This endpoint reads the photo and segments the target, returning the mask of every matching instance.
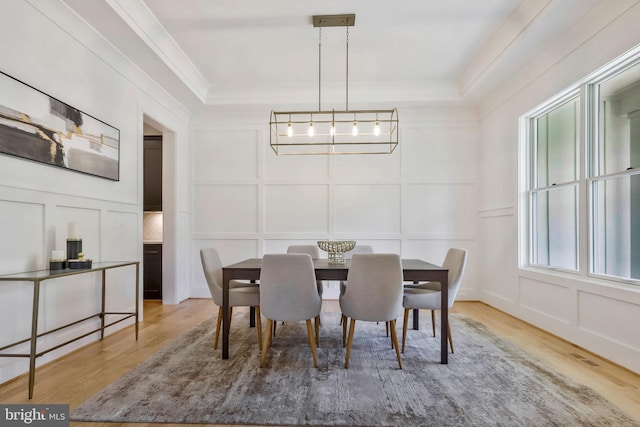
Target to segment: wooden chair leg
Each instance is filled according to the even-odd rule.
[[[219,337],[220,328],[221,330],[222,314],[223,310],[222,307],[219,307],[217,321],[215,334],[214,345],[214,349],[217,349],[218,345]]]
[[[346,354],[345,365],[345,369],[347,369],[349,364],[350,353],[352,345],[353,336],[355,327],[355,319],[352,318],[350,323],[348,340]]]
[[[431,310],[432,325],[433,335],[435,338],[436,334],[436,325],[435,314],[435,310]]]
[[[272,332],[274,324],[274,321],[270,319],[267,319],[267,330],[266,339],[263,343],[262,352],[260,362],[260,368],[264,367],[264,362],[267,350],[271,343],[272,337]]]
[[[398,348],[398,343],[396,331],[396,323],[395,319],[390,321],[391,334],[391,338],[393,342],[395,349],[400,369],[402,369],[402,364],[399,347]]]
[[[273,329],[273,333],[272,331],[274,338],[276,335],[277,322],[274,322]]]
[[[346,347],[347,326],[347,317],[343,315],[342,316],[342,323],[343,331],[342,338],[343,348]]]
[[[259,306],[255,306],[255,315],[257,332],[258,336],[258,340],[259,348],[262,349],[262,342],[263,338],[262,335],[262,325],[260,312],[260,308]]]
[[[314,368],[318,368],[317,361],[317,356],[316,352],[315,341],[313,335],[312,325],[310,319],[306,320],[308,335],[309,341],[311,348],[314,364]]]
[[[447,330],[449,345],[450,343],[451,352],[454,353],[454,349],[452,339],[450,324],[448,324],[448,330]]]
[[[314,320],[316,343],[316,347],[319,347],[319,332],[320,320],[320,316],[318,315]]]
[[[385,322],[386,336],[387,337],[389,337],[389,322]]]
[[[404,312],[403,327],[402,345],[402,349],[401,352],[404,353],[405,349],[405,344],[407,331],[408,321],[410,309],[405,308]]]

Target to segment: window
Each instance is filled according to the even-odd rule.
[[[593,122],[596,126],[593,133],[590,161],[591,175],[589,182],[591,198],[592,236],[591,273],[626,278],[640,279],[640,65],[636,64],[603,81],[591,85],[589,89],[595,104]]]
[[[531,207],[531,255],[530,260],[532,264],[571,270],[578,270],[578,209],[579,147],[580,101],[578,96],[552,109],[532,118],[531,150],[532,168],[530,199]]]
[[[556,99],[551,100],[524,117],[525,134],[528,157],[527,212],[529,265],[640,283],[640,172],[640,60],[636,58],[635,63],[628,60],[626,64],[600,72],[599,76],[583,82]]]

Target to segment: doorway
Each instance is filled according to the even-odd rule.
[[[143,293],[144,299],[162,300],[163,276],[162,272],[163,234],[163,194],[162,187],[163,165],[162,159],[163,157],[162,132],[145,121],[144,125],[143,148],[143,245]]]

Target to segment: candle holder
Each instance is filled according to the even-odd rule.
[[[78,238],[67,238],[67,259],[70,260],[78,259],[78,255],[82,252],[82,239]]]
[[[52,270],[63,270],[67,268],[67,261],[65,260],[51,259],[49,265],[49,269]]]

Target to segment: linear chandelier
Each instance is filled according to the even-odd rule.
[[[270,144],[276,155],[318,155],[349,154],[391,154],[398,145],[398,113],[396,108],[380,110],[349,110],[348,70],[349,66],[349,27],[355,25],[355,14],[313,16],[313,27],[319,27],[318,54],[319,58],[318,87],[318,111],[271,111],[270,120]],[[346,26],[346,93],[344,110],[322,110],[321,103],[321,41],[322,27],[335,27]]]

